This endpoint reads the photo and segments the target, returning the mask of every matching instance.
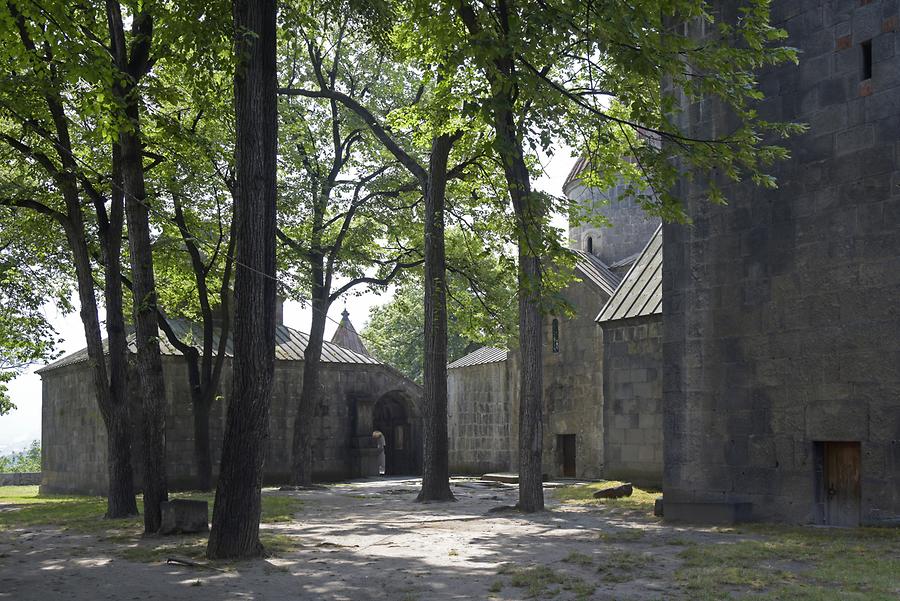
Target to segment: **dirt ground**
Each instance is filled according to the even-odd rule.
[[[548,489],[548,511],[533,516],[491,509],[516,503],[516,487],[469,480],[454,480],[455,503],[415,504],[418,480],[378,479],[329,486],[319,490],[291,492],[265,491],[266,495],[286,495],[304,500],[294,521],[263,525],[265,534],[282,542],[274,558],[204,567],[166,564],[163,556],[129,560],[172,540],[155,536],[129,542],[95,533],[80,533],[49,526],[12,527],[0,532],[0,600],[193,600],[333,600],[422,601],[436,599],[593,599],[642,600],[724,598],[753,588],[744,581],[714,589],[692,587],[690,580],[675,577],[685,562],[685,550],[753,538],[757,535],[667,525],[643,510],[559,504]],[[804,569],[786,556],[776,568],[783,573]],[[137,546],[123,556],[122,546]]]

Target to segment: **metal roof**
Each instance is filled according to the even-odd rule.
[[[506,360],[508,352],[507,350],[491,347],[482,347],[449,364],[447,369],[453,369],[477,365],[502,362]]]
[[[662,313],[662,227],[659,226],[647,245],[630,269],[615,292],[603,308],[596,319],[598,323]]]
[[[576,268],[592,282],[603,290],[608,295],[612,295],[622,279],[614,273],[597,257],[585,251],[572,249],[572,251],[577,257]]]
[[[632,265],[638,258],[641,254],[641,252],[637,252],[629,256],[614,262],[608,266],[612,270],[614,270],[623,267]]]
[[[308,334],[280,324],[276,328],[276,341],[275,356],[276,360],[301,361],[309,339]],[[326,363],[369,364],[381,365],[379,361],[367,355],[360,354],[324,340],[321,361]],[[179,319],[173,319],[169,322],[179,339],[200,349],[202,348],[202,329],[199,324]],[[70,365],[87,361],[88,356],[86,348],[62,358],[38,370],[38,374]],[[168,340],[164,332],[159,330],[160,351],[162,355],[177,356],[182,355]],[[136,353],[135,334],[128,335],[128,348],[130,353]],[[226,356],[233,356],[232,340],[229,336],[226,346]],[[104,354],[108,353],[108,340],[103,339]],[[214,338],[214,349],[218,344],[218,334]]]

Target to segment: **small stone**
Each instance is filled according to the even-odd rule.
[[[599,490],[593,494],[593,498],[604,499],[613,499],[631,496],[633,492],[633,487],[631,483],[624,483],[620,485]]]

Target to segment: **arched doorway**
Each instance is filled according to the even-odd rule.
[[[412,434],[412,430],[406,408],[403,402],[395,396],[389,394],[380,398],[374,406],[373,419],[373,429],[382,432],[385,438],[385,461],[386,475],[409,475],[415,473]]]

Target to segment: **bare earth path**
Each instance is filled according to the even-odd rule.
[[[321,490],[264,493],[297,497],[305,502],[295,521],[265,525],[263,529],[287,544],[271,559],[220,565],[216,569],[170,565],[156,557],[151,562],[123,559],[122,542],[95,534],[80,534],[44,526],[15,528],[0,532],[0,600],[383,600],[414,601],[431,599],[620,599],[621,600],[725,598],[754,588],[738,581],[734,590],[718,588],[725,596],[708,597],[689,580],[675,578],[684,561],[685,549],[708,548],[719,543],[757,542],[758,535],[674,527],[638,510],[561,505],[548,494],[549,511],[529,517],[514,512],[490,512],[489,509],[514,504],[517,491],[511,486],[455,480],[453,490],[460,501],[448,504],[422,505],[413,502],[418,485],[417,480],[381,479],[329,486]],[[762,567],[773,573],[802,573],[806,565],[788,556],[765,560],[771,564]],[[154,537],[130,543],[140,548],[169,543],[171,538]]]

